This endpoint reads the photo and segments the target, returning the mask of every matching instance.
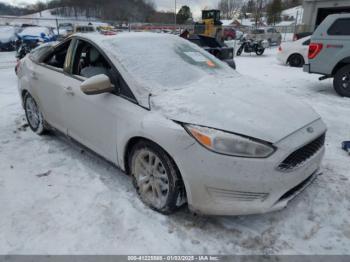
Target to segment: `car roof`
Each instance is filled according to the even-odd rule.
[[[349,18],[350,17],[350,13],[341,13],[339,14],[332,14],[328,16],[331,18]]]
[[[117,39],[121,38],[126,39],[135,40],[135,38],[152,38],[156,39],[162,37],[162,38],[177,39],[181,37],[175,35],[169,34],[163,34],[148,32],[122,32],[118,33],[115,35],[104,35],[97,32],[93,32],[91,33],[77,33],[72,35],[71,37],[77,37],[88,40],[94,42],[99,45],[100,44],[107,39]]]

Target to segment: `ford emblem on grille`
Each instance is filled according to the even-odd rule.
[[[308,127],[307,130],[309,133],[313,133],[314,131],[313,127]]]

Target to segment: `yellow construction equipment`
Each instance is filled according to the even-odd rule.
[[[216,10],[212,9],[214,10],[202,10],[202,22],[196,23],[194,29],[194,34],[207,36],[209,37],[213,37],[220,41],[222,40],[223,34],[223,30],[222,23],[220,20],[220,10]]]

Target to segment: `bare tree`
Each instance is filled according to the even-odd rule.
[[[218,9],[221,10],[222,16],[222,18],[227,19],[233,19],[236,13],[238,13],[243,3],[243,1],[241,0],[220,0],[219,4],[218,5]]]

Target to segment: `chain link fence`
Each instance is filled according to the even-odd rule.
[[[104,20],[80,17],[45,18],[40,16],[38,13],[34,15],[31,15],[18,17],[12,16],[0,16],[0,25],[8,25],[21,27],[30,25],[47,27],[57,34],[59,34],[61,29],[68,26],[74,27],[76,25],[82,26],[93,25],[95,28],[113,26],[113,30],[120,31],[148,31],[160,33],[170,33],[179,35],[186,30],[192,33],[195,31],[195,25],[193,24],[182,25],[168,24],[144,23]],[[291,25],[281,26],[269,26],[264,28],[272,28],[277,32],[281,34],[281,41],[292,41],[295,33],[308,31],[306,26],[292,24]],[[255,30],[261,27],[249,26],[243,26],[227,25],[223,27],[225,41],[226,40],[234,40],[234,37],[239,37]]]

